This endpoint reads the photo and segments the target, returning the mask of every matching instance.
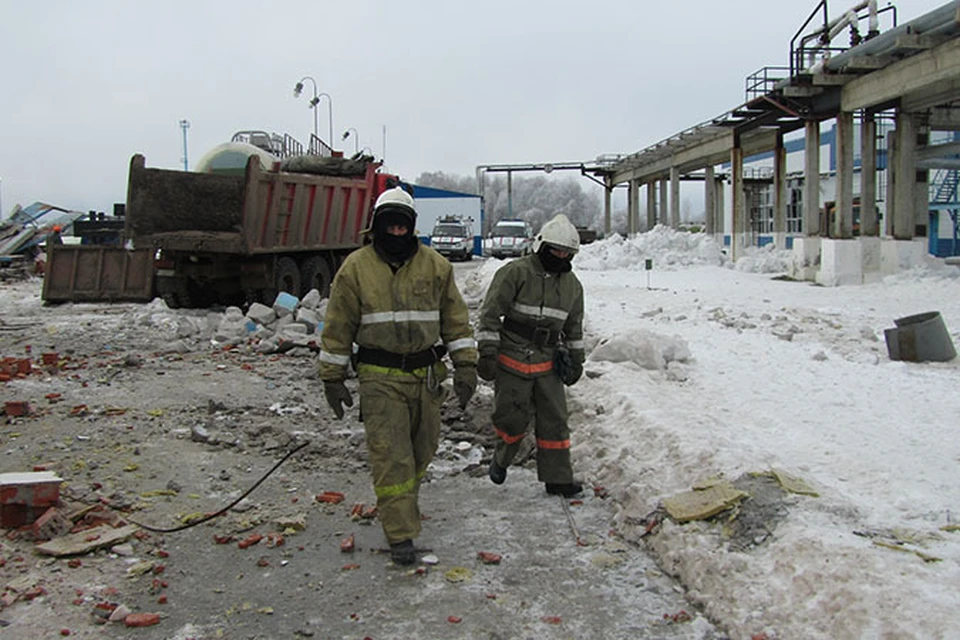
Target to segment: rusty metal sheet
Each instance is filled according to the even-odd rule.
[[[153,266],[154,252],[152,248],[128,250],[119,247],[84,245],[52,245],[48,251],[42,296],[45,302],[126,301],[150,301],[154,296],[153,288],[154,274]]]

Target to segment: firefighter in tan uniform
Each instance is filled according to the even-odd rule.
[[[584,355],[583,330],[583,292],[581,283],[571,270],[571,259],[579,249],[579,233],[564,215],[558,215],[544,225],[533,244],[533,253],[505,264],[495,274],[481,309],[477,337],[480,355],[478,373],[484,380],[495,380],[495,404],[492,421],[499,440],[489,470],[490,480],[499,485],[505,481],[507,469],[517,453],[531,419],[535,422],[538,477],[550,495],[572,496],[580,492],[583,486],[574,481],[570,458],[570,441],[564,385],[573,385],[582,375]],[[556,360],[558,348],[566,357]],[[555,360],[562,363],[562,371],[555,364]]]
[[[465,304],[455,282],[451,264],[431,248],[421,245],[415,233],[416,214],[413,198],[399,187],[384,192],[375,204],[372,228],[373,242],[350,254],[337,272],[332,285],[321,342],[319,376],[324,383],[326,399],[339,419],[344,415],[343,405],[353,406],[352,397],[344,382],[355,342],[359,348],[357,353],[360,403],[380,520],[395,564],[416,563],[416,552],[413,542],[422,529],[418,500],[420,485],[438,446],[443,389],[440,385],[448,371],[441,358],[447,352],[454,366],[453,385],[461,407],[465,407],[477,385],[477,349]]]

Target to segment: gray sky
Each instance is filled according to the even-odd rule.
[[[13,206],[38,200],[73,209],[112,211],[112,203],[125,200],[127,166],[133,153],[144,153],[149,167],[182,168],[183,140],[179,120],[188,119],[188,156],[191,169],[201,155],[239,130],[254,129],[291,134],[305,144],[314,128],[311,82],[295,100],[291,89],[303,75],[315,78],[319,91],[331,94],[336,147],[353,153],[355,141],[339,137],[350,126],[359,133],[359,146],[383,155],[385,126],[387,169],[410,181],[425,170],[471,175],[479,163],[585,161],[605,153],[631,153],[743,103],[745,77],[766,65],[787,65],[790,40],[817,5],[814,0],[697,0],[661,2],[646,0],[527,0],[374,2],[369,0],[253,2],[247,0],[136,2],[122,1],[0,0],[0,205],[4,218]],[[900,24],[945,4],[944,0],[900,0],[897,4]],[[319,137],[328,139],[328,100],[320,99]],[[830,2],[836,17],[850,3]]]

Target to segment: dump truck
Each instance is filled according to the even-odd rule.
[[[261,155],[251,154],[241,175],[148,168],[143,155],[136,154],[130,163],[122,248],[97,248],[96,253],[56,248],[48,258],[51,264],[44,287],[44,299],[49,302],[120,299],[135,300],[160,296],[172,308],[206,307],[217,304],[272,303],[281,290],[300,297],[313,288],[326,297],[332,277],[348,253],[363,245],[362,231],[369,226],[373,205],[380,193],[401,183],[398,177],[380,172],[381,165],[370,158],[294,156],[265,169]]]

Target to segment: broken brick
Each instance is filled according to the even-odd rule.
[[[155,625],[160,622],[160,615],[156,613],[131,613],[124,618],[124,625],[128,627],[143,627]]]
[[[31,411],[29,403],[25,401],[6,401],[4,406],[5,414],[10,417],[20,417],[28,415]]]
[[[345,497],[343,493],[334,491],[324,491],[324,492],[316,496],[316,501],[322,503],[337,504],[343,501]]]
[[[32,525],[32,531],[34,540],[49,540],[69,532],[73,524],[71,520],[57,508],[51,507],[46,510]]]
[[[252,534],[243,540],[237,543],[240,549],[245,549],[251,546],[258,544],[264,537],[260,534]]]

